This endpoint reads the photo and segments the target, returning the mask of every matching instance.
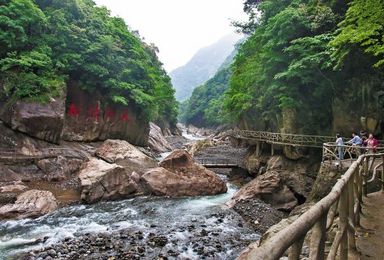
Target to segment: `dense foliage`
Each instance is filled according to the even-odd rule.
[[[107,9],[98,7],[90,0],[0,0],[0,43],[2,47],[0,51],[0,83],[2,95],[15,99],[31,99],[45,102],[51,97],[59,95],[67,84],[73,84],[92,93],[98,91],[112,102],[127,105],[131,103],[140,111],[143,118],[157,120],[169,120],[175,124],[177,108],[173,90],[169,78],[157,58],[156,47],[142,42],[138,36],[131,32],[121,18],[111,17]]]
[[[233,74],[230,81],[230,87],[224,97],[225,113],[236,122],[242,123],[244,127],[275,131],[293,131],[290,126],[295,125],[296,130],[305,133],[330,133],[335,107],[334,99],[348,98],[353,110],[372,108],[373,103],[366,102],[367,93],[374,94],[384,89],[381,83],[383,79],[383,42],[384,4],[382,0],[354,0],[349,6],[345,1],[339,0],[320,1],[308,0],[280,1],[263,0],[246,0],[244,9],[250,16],[249,23],[239,24],[241,30],[252,34],[250,38],[242,45],[233,65]]]

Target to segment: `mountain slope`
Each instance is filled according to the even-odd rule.
[[[194,89],[190,98],[182,103],[179,116],[179,120],[187,125],[191,124],[200,127],[215,126],[224,123],[225,119],[222,114],[222,106],[225,90],[229,87],[229,82],[232,72],[231,65],[238,50],[236,47],[225,60],[213,77],[203,84]],[[236,46],[240,45],[242,41],[239,41]]]
[[[225,59],[234,49],[234,44],[238,41],[241,36],[236,34],[231,34],[222,38],[213,45],[203,48],[197,52],[187,64],[172,71],[170,74],[173,86],[176,91],[176,98],[178,101],[182,101],[188,98],[191,94],[194,88],[200,85],[214,75]]]

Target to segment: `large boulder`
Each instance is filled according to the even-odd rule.
[[[111,164],[99,159],[93,158],[82,165],[79,175],[82,190],[81,195],[82,200],[88,203],[93,203],[102,200],[109,200],[125,198],[137,191],[137,186],[135,181],[131,177],[132,173],[127,172],[122,166],[115,164]]]
[[[252,199],[260,199],[276,208],[276,209],[289,210],[293,209],[298,203],[292,191],[285,185],[277,172],[273,171],[270,171],[266,173],[257,177],[252,181],[240,189],[227,204],[228,206],[232,207],[236,204],[244,200]]]
[[[30,190],[23,193],[18,196],[16,202],[13,204],[8,204],[0,208],[0,219],[8,219],[15,218],[19,219],[26,218],[35,218],[53,211],[58,208],[58,204],[56,199],[52,193],[48,191]]]
[[[160,163],[160,167],[149,170],[141,177],[140,182],[146,192],[154,195],[163,196],[169,196],[173,197],[186,196],[212,195],[226,192],[227,188],[224,182],[213,172],[194,162],[191,156],[185,150],[176,150]]]
[[[304,203],[309,195],[318,169],[318,164],[312,162],[304,159],[297,161],[290,160],[282,156],[273,156],[268,159],[268,161],[265,167],[265,173],[257,176],[254,180],[247,184],[239,190],[227,204],[228,206],[232,207],[240,201],[248,199],[260,199],[277,209],[290,211],[297,205]]]
[[[36,164],[42,171],[45,175],[45,179],[56,182],[59,181],[64,181],[69,179],[73,177],[75,173],[77,173],[83,161],[83,160],[75,158],[68,158],[61,156],[56,157],[58,158],[53,158],[43,159],[36,162]]]
[[[150,127],[149,138],[148,143],[150,148],[156,152],[157,152],[161,153],[170,151],[172,148],[170,144],[168,142],[163,135],[160,127],[155,124],[151,122],[150,123]]]
[[[49,102],[45,103],[19,101],[12,103],[10,102],[2,104],[0,103],[0,119],[6,123],[11,128],[29,135],[49,142],[58,143],[61,138],[64,123],[65,107],[65,97],[52,98]]]
[[[146,155],[137,148],[126,141],[122,140],[106,140],[95,152],[96,156],[110,163],[115,163],[123,167],[127,170],[131,171],[135,171],[141,174],[150,168],[157,167],[157,161],[150,157]]]

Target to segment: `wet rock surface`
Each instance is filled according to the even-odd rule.
[[[94,203],[101,200],[122,199],[135,192],[138,188],[136,182],[131,177],[131,173],[127,172],[123,167],[116,164],[111,164],[99,159],[93,158],[82,166],[79,176],[82,190],[81,195],[82,200],[88,203]]]
[[[24,192],[18,196],[16,201],[12,204],[8,204],[0,207],[0,219],[6,219],[15,218],[19,219],[24,218],[35,218],[53,211],[58,208],[58,204],[56,199],[52,193],[48,191],[30,190],[25,192]]]

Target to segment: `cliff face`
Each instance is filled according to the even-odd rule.
[[[23,101],[11,102],[0,102],[0,119],[12,129],[49,142],[58,143],[63,140],[66,141],[93,141],[111,139],[122,139],[136,145],[146,145],[148,140],[149,128],[149,124],[147,120],[138,117],[139,112],[132,106],[125,106],[116,104],[112,104],[105,99],[101,93],[89,93],[80,89],[73,85],[70,85],[65,93],[55,99],[51,99],[48,103],[40,103]]]
[[[119,139],[126,140],[135,145],[146,145],[148,140],[149,128],[149,122],[138,116],[139,112],[132,106],[126,106],[108,103],[100,93],[95,93],[91,96],[87,92],[73,86],[68,89],[68,95],[66,101],[66,108],[65,121],[63,131],[63,140],[72,141],[88,141],[112,139]]]
[[[383,138],[384,132],[384,92],[381,85],[376,87],[366,88],[366,92],[363,88],[354,88],[350,93],[343,93],[343,96],[334,99],[332,108],[333,112],[333,132],[340,132],[343,134],[351,134],[352,131],[356,131],[363,129],[370,133],[376,134],[380,139]]]

